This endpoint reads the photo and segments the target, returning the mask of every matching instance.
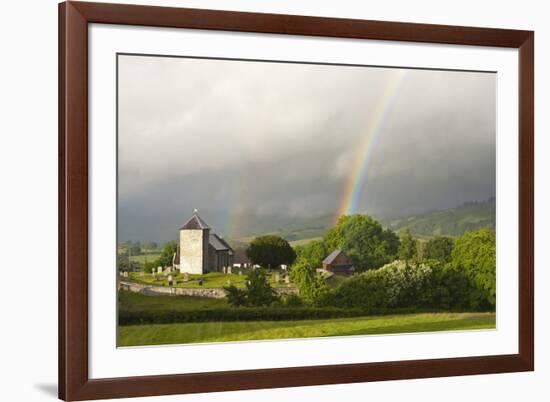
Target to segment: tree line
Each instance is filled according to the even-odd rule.
[[[496,241],[494,229],[485,228],[466,233],[456,239],[445,236],[436,236],[426,241],[415,238],[408,229],[400,235],[384,227],[369,215],[341,216],[334,228],[329,229],[323,238],[293,249],[285,240],[275,236],[263,236],[256,239],[248,246],[247,254],[252,261],[267,268],[289,263],[291,280],[299,288],[300,300],[291,300],[292,303],[303,303],[311,305],[353,308],[389,308],[414,307],[435,309],[490,310],[495,309],[496,295]],[[268,305],[276,300],[265,275],[253,273],[249,280],[250,289],[228,289],[228,300],[236,305]],[[322,275],[316,271],[322,264],[322,260],[335,249],[340,249],[351,259],[358,274],[342,282],[341,286],[331,289]],[[265,295],[265,298],[253,296],[247,299],[249,292]]]

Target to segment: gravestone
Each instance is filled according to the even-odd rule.
[[[126,279],[128,276],[128,272],[126,271],[124,271],[123,275]]]
[[[173,283],[173,279],[172,275],[168,275],[168,284],[171,286]]]
[[[285,276],[284,280],[286,284],[290,284],[290,279],[289,275],[285,275]]]
[[[274,275],[274,279],[276,283],[279,283],[280,279],[280,277],[279,273],[275,273]]]
[[[227,272],[227,269],[224,265],[223,269],[222,269],[224,274],[228,273]]]
[[[163,272],[162,267],[159,266],[157,269],[157,272],[160,274]]]
[[[232,274],[232,269],[230,265],[228,268],[227,266],[227,274]]]

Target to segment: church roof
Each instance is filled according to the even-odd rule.
[[[233,254],[233,250],[231,246],[227,243],[223,237],[219,236],[218,237],[219,241],[230,251],[230,254]]]
[[[185,229],[210,229],[210,228],[206,222],[199,217],[196,211],[195,211],[192,217],[181,227],[180,226],[180,230]]]
[[[217,251],[229,250],[232,251],[231,247],[220,237],[212,232],[209,237],[209,242],[212,247]]]
[[[323,260],[323,263],[326,264],[330,264],[343,252],[339,249],[336,249]]]

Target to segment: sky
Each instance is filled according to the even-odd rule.
[[[342,213],[367,213],[380,217],[395,217],[454,207],[468,201],[480,201],[496,195],[496,73],[402,69],[358,66],[339,66],[286,63],[120,55],[118,65],[118,240],[165,241],[176,238],[178,229],[197,208],[200,215],[216,232],[228,237],[237,237],[251,230],[255,222],[301,222],[329,215],[335,218]]]

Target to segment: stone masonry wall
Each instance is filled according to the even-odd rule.
[[[175,296],[184,296],[203,297],[220,299],[225,297],[225,292],[223,288],[184,288],[160,286],[156,286],[124,281],[119,281],[119,290],[131,291],[131,292],[154,296],[156,295]],[[298,290],[295,288],[275,288],[275,291],[280,295],[294,295],[298,294]]]
[[[193,274],[202,274],[205,255],[203,254],[204,250],[204,234],[203,230],[191,230],[185,229],[180,231],[180,270],[183,274],[185,272]]]

